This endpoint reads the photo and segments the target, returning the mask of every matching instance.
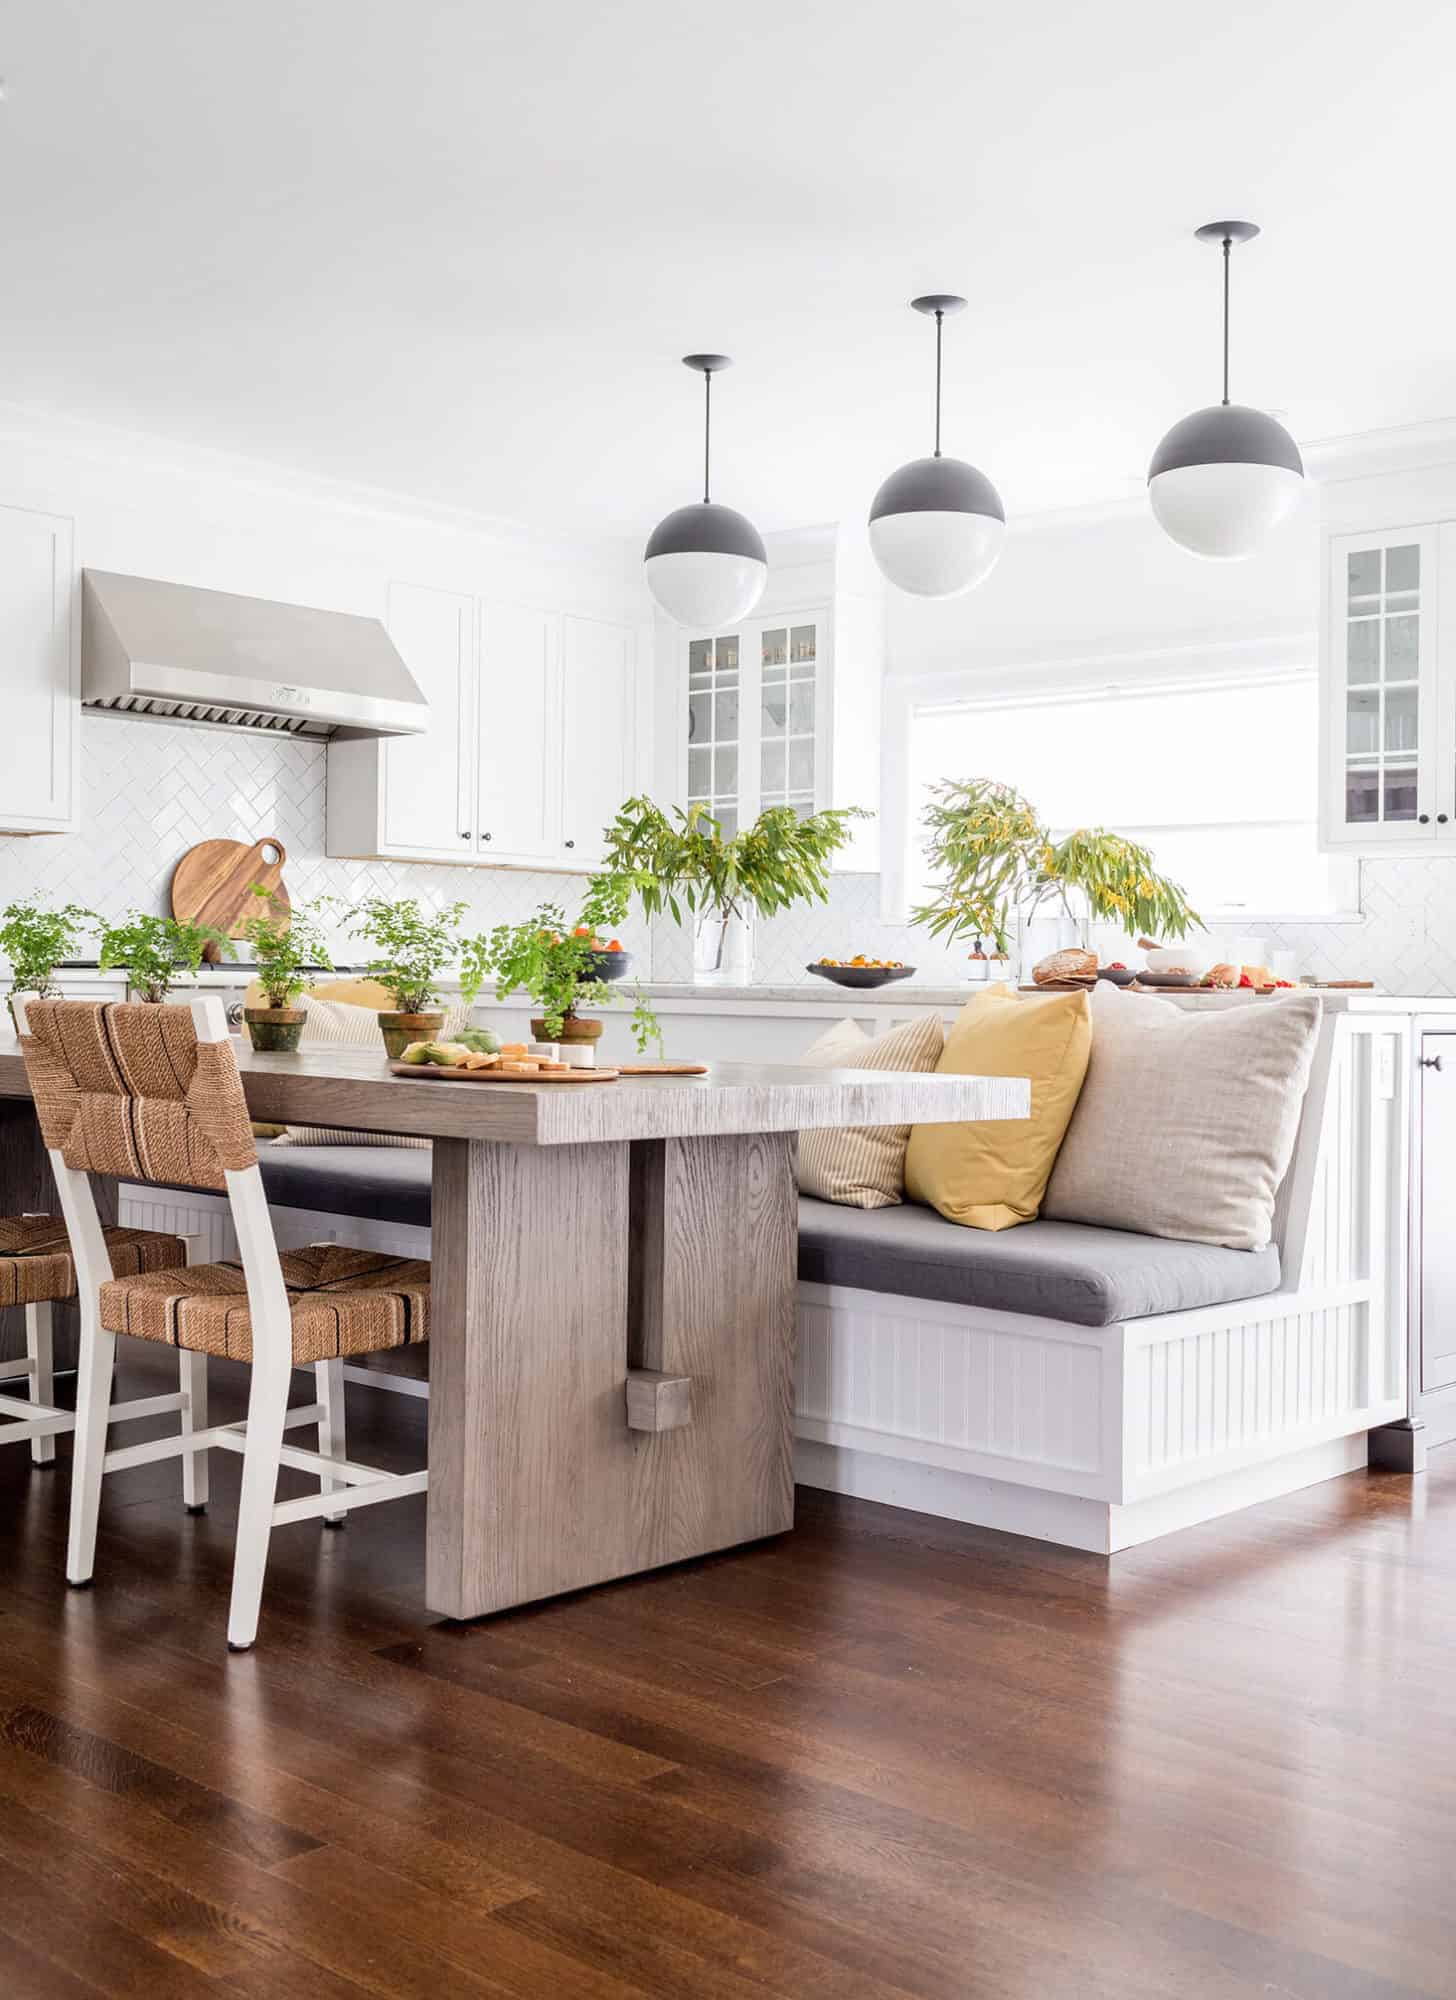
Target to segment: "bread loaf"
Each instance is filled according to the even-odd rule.
[[[1035,965],[1031,974],[1034,984],[1041,986],[1093,985],[1096,981],[1098,969],[1097,954],[1081,948],[1069,948],[1055,952]]]

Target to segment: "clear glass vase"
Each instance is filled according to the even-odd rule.
[[[700,913],[694,935],[694,983],[749,986],[752,979],[752,937],[749,922],[739,914],[715,909]]]

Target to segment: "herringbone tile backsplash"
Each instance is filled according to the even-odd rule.
[[[429,907],[464,899],[471,930],[519,918],[545,900],[573,907],[583,888],[581,877],[488,868],[327,860],[323,854],[326,753],[321,744],[88,715],[81,722],[83,830],[75,835],[0,839],[0,903],[31,892],[117,915],[129,908],[163,910],[172,871],[185,849],[204,838],[279,839],[288,852],[285,878],[296,901],[328,893],[351,901],[372,893],[416,896]],[[1372,978],[1390,992],[1442,994],[1456,993],[1456,860],[1373,860],[1362,864],[1362,922],[1261,926],[1271,949],[1294,951],[1301,971],[1322,978]],[[896,957],[916,966],[928,982],[959,983],[965,957],[938,949],[924,932],[881,920],[877,875],[835,876],[828,905],[798,909],[755,927],[755,975],[763,984],[807,983],[806,962],[822,955]],[[691,941],[671,923],[634,923],[622,935],[646,975],[658,981],[691,979]],[[335,955],[344,962],[364,956],[361,945],[335,932]]]

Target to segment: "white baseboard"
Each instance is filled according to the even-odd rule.
[[[1365,1433],[1324,1442],[1300,1451],[1131,1504],[1115,1504],[976,1476],[805,1439],[795,1442],[795,1479],[804,1485],[1106,1555],[1364,1467],[1368,1456]]]

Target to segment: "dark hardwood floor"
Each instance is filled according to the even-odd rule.
[[[1320,2000],[1456,1994],[1452,1859],[1456,1820],[1456,1450],[1434,1456],[1426,1479],[1357,1475],[1107,1561],[801,1490],[794,1536],[465,1629],[430,1625],[420,1603],[424,1502],[360,1512],[341,1535],[306,1524],[278,1531],[258,1650],[230,1658],[223,1637],[238,1460],[215,1458],[212,1512],[184,1518],[173,1465],[109,1480],[95,1589],[68,1593],[62,1575],[68,1471],[32,1473],[24,1447],[0,1451],[0,1993],[7,2000],[244,1995],[254,2000],[434,2000],[457,1995],[843,2000],[1291,1996]],[[351,1401],[351,1455],[418,1463],[423,1407],[361,1391]],[[226,1419],[241,1378],[217,1368],[213,1403]],[[125,1379],[159,1388],[164,1356],[147,1356]]]

